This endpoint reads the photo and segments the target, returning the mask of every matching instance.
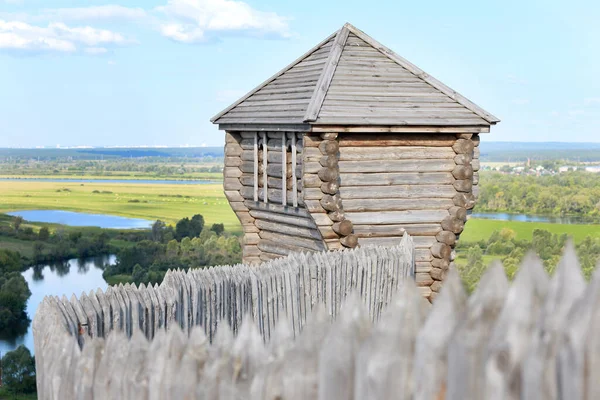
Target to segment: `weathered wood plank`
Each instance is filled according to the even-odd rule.
[[[356,225],[363,224],[385,225],[405,223],[408,224],[431,223],[440,223],[445,218],[449,216],[448,210],[412,210],[410,211],[398,211],[362,212],[346,212],[346,217]]]
[[[405,173],[343,173],[339,174],[341,186],[370,186],[411,185],[426,185],[439,184],[443,185],[452,184],[455,179],[451,173],[445,172],[433,172],[423,173],[417,172],[411,173],[407,172]]]
[[[418,210],[424,210],[429,209],[433,210],[448,209],[454,205],[453,200],[448,198],[415,198],[407,199],[399,198],[389,199],[383,198],[381,199],[343,199],[343,205],[344,211],[349,212],[380,211],[395,211]]]
[[[362,173],[379,172],[451,172],[455,166],[453,159],[428,159],[402,160],[390,159],[382,163],[381,160],[351,161],[340,161],[338,164],[341,173],[349,173],[358,172]]]
[[[451,147],[407,147],[396,146],[392,147],[377,148],[365,147],[342,147],[339,151],[339,161],[345,161],[383,160],[422,159],[446,159],[453,160],[455,154]]]
[[[359,238],[362,237],[366,238],[373,237],[402,236],[405,232],[411,235],[430,236],[434,236],[443,230],[439,224],[408,224],[386,225],[374,225],[368,224],[362,225],[354,223],[354,232]]]
[[[422,198],[451,198],[456,195],[456,191],[452,185],[395,185],[397,186],[381,187],[383,186],[340,187],[340,194],[343,199],[360,199],[403,198],[409,199]]]

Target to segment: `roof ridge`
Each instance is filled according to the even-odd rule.
[[[383,54],[396,63],[410,72],[414,75],[454,100],[491,124],[494,124],[501,121],[498,118],[483,109],[459,93],[452,89],[407,60],[400,56],[392,50],[377,41],[367,34],[347,22],[342,29],[346,28],[352,33]]]
[[[326,61],[316,85],[304,117],[304,122],[311,122],[316,121],[321,108],[330,85],[343,50],[346,44],[350,32],[346,23],[337,33]]]
[[[209,120],[214,123],[220,118],[227,113],[260,90],[285,73],[316,51],[339,33],[343,28],[329,35],[329,36],[298,58],[275,74],[257,86],[239,99],[223,110]]]

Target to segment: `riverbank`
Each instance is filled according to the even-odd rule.
[[[203,215],[207,224],[223,223],[227,231],[241,234],[241,226],[223,194],[222,184],[201,184],[197,185],[165,184],[87,183],[59,182],[7,181],[0,183],[0,213],[25,210],[59,210],[113,215],[152,220],[161,220],[172,225],[181,218],[199,213]]]

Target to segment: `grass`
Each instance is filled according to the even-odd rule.
[[[53,182],[35,182],[21,180],[1,183],[0,188],[0,213],[23,210],[48,209],[115,215],[152,220],[160,219],[172,225],[181,218],[199,214],[203,215],[207,226],[217,223],[223,223],[228,231],[241,234],[241,226],[223,194],[222,184],[179,185],[175,184],[120,184]],[[129,202],[136,199],[141,202],[137,203]]]
[[[534,229],[543,229],[555,234],[560,234],[565,233],[573,238],[576,243],[582,241],[588,236],[600,238],[600,225],[566,224],[558,224],[531,222],[503,221],[483,219],[469,219],[466,224],[464,231],[460,236],[460,240],[466,242],[475,242],[488,239],[494,231],[499,231],[504,228],[512,229],[516,234],[517,239],[531,240]]]
[[[5,400],[35,400],[37,399],[37,395],[36,393],[32,394],[14,394],[1,387],[0,388],[0,399]]]
[[[131,282],[131,275],[128,275],[124,274],[122,275],[114,275],[106,277],[105,279],[108,284],[112,286],[116,285],[129,283]]]

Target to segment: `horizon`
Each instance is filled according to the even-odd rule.
[[[91,0],[85,7],[73,0],[0,0],[0,86],[4,89],[0,95],[0,146],[24,148],[32,143],[46,147],[102,146],[112,142],[127,148],[143,143],[147,146],[222,146],[223,134],[208,120],[347,22],[349,22],[502,120],[487,137],[499,142],[560,142],[568,135],[569,142],[594,143],[600,136],[600,82],[596,78],[600,58],[594,38],[600,37],[600,26],[595,22],[600,12],[600,5],[583,0],[568,3],[535,1],[524,3],[512,0],[498,4],[483,4],[470,0],[459,5],[438,1],[425,7],[419,4],[378,3],[378,7],[364,8],[361,3],[346,2],[342,11],[333,3],[316,2],[290,3],[261,0],[119,0],[111,1]]]

